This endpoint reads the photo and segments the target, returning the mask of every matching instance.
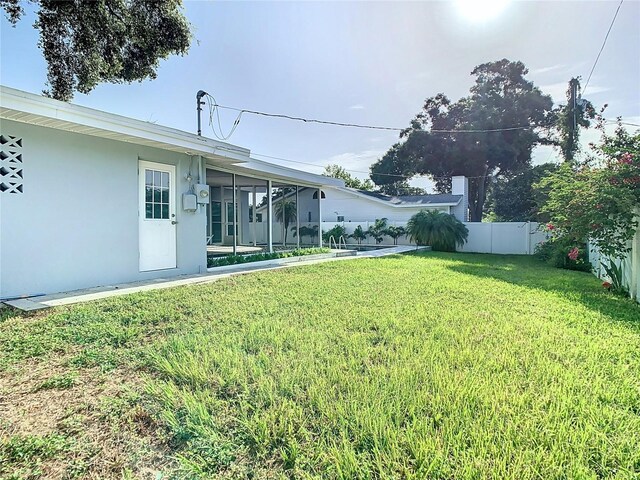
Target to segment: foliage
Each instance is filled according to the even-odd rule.
[[[367,234],[363,229],[361,225],[358,225],[354,230],[353,234],[349,235],[349,237],[355,239],[359,245],[367,238]]]
[[[466,226],[452,215],[436,210],[422,210],[412,216],[407,225],[406,231],[409,236],[410,240],[418,245],[431,246],[433,250],[440,251],[447,251],[451,252],[455,251],[457,246],[461,246],[467,241],[468,235],[468,230]]]
[[[208,268],[249,263],[260,261],[301,256],[329,253],[331,251],[327,248],[319,248],[302,248],[289,251],[273,252],[269,252],[246,255],[230,255],[218,258],[212,257],[208,258]]]
[[[624,281],[623,266],[622,261],[619,265],[614,261],[610,259],[608,263],[602,261],[602,265],[609,279],[611,280],[609,289],[615,293],[622,296],[627,296],[629,292],[625,285]]]
[[[283,225],[283,244],[286,245],[288,232],[290,224],[296,222],[297,216],[297,206],[295,201],[291,199],[285,198],[284,195],[274,204],[274,215],[277,221]]]
[[[301,238],[308,237],[312,240],[318,236],[319,225],[310,226],[302,225],[299,230]],[[291,229],[294,238],[297,237],[297,229],[294,225]]]
[[[101,82],[118,83],[127,83],[155,77],[160,60],[175,54],[183,55],[188,52],[191,36],[188,22],[182,12],[180,0],[109,0],[73,1],[30,0],[38,5],[37,20],[34,25],[40,32],[39,46],[48,65],[48,84],[51,89],[44,93],[56,99],[70,101],[75,91],[87,94]],[[0,5],[4,10],[9,21],[15,26],[24,13],[22,0],[1,0]]]
[[[640,205],[640,131],[632,135],[620,126],[613,136],[604,135],[601,144],[593,149],[599,157],[592,158],[589,164],[577,164],[565,163],[555,172],[541,181],[538,187],[549,195],[542,211],[548,213],[558,235],[563,236],[579,244],[587,240],[598,248],[603,255],[613,258],[623,258],[630,249],[629,243],[636,231],[637,221],[634,217],[634,209]]]
[[[0,478],[10,478],[19,468],[56,461],[57,470],[45,470],[40,478],[138,478],[210,478],[427,479],[505,478],[523,480],[563,478],[635,479],[640,463],[640,429],[638,379],[640,375],[638,306],[632,300],[606,295],[596,277],[549,267],[524,256],[431,253],[352,260],[237,276],[211,283],[142,292],[28,314],[0,308],[0,360],[6,404],[0,424]],[[68,429],[69,403],[60,401],[60,391],[31,392],[25,382],[37,372],[65,373],[65,359],[90,349],[119,358],[116,374],[100,375],[94,367],[83,368],[75,407],[82,417],[75,428]],[[36,414],[46,406],[51,434],[69,437],[69,444],[89,443],[91,472],[70,476],[79,456],[52,437],[44,444],[8,440],[20,434],[9,423]],[[125,443],[132,435],[122,427],[123,417],[148,434],[146,442],[131,450],[113,450],[104,440],[111,435]],[[130,411],[113,410],[119,397],[109,398],[114,382],[133,392]],[[86,387],[95,376],[96,405],[108,404],[110,413],[91,415]],[[130,340],[113,347],[113,338],[132,328],[137,332]],[[6,392],[14,387],[21,408],[13,408]],[[91,444],[83,435],[94,431]]]
[[[394,242],[394,245],[397,245],[398,239],[399,238],[407,235],[407,232],[405,228],[401,226],[389,226],[384,230],[384,234],[392,238]]]
[[[583,243],[578,244],[574,241],[566,237],[561,236],[557,237],[550,235],[547,240],[537,245],[535,249],[535,256],[539,259],[554,267],[587,272],[591,271],[591,265],[589,261],[587,245]],[[577,248],[578,252],[578,256],[574,259],[569,256],[572,250]]]
[[[371,177],[376,184],[382,185],[398,181],[396,175],[406,179],[419,174],[432,176],[438,192],[445,193],[450,189],[450,177],[463,174],[469,178],[470,221],[482,221],[487,190],[492,177],[499,175],[511,176],[530,166],[532,149],[538,144],[551,142],[540,130],[549,130],[554,124],[551,97],[543,94],[532,82],[524,79],[528,71],[523,63],[505,59],[477,66],[471,73],[476,79],[470,90],[470,95],[454,103],[442,93],[428,99],[409,127],[401,133],[401,142],[396,144],[379,160],[371,168]],[[525,126],[525,128],[495,131],[456,133],[457,130],[489,130]]]
[[[487,201],[489,212],[493,214],[492,221],[511,222],[522,222],[526,221],[545,222],[549,220],[548,215],[541,214],[540,209],[546,201],[546,194],[534,188],[535,184],[539,183],[541,179],[547,176],[558,168],[557,164],[547,163],[524,170],[512,177],[497,177],[490,191]]]
[[[324,233],[324,230],[322,236],[324,242],[327,244],[332,236],[335,242],[339,242],[340,237],[347,237],[346,228],[341,225],[336,225]]]
[[[569,83],[567,94],[567,105],[562,105],[556,110],[557,120],[557,130],[560,137],[558,143],[560,147],[563,157],[567,161],[573,161],[576,155],[579,151],[579,131],[580,127],[588,128],[591,124],[590,119],[594,119],[596,115],[593,105],[588,101],[582,100],[578,103],[577,93],[580,89],[580,82],[578,78],[572,78]]]
[[[325,166],[322,175],[329,177],[341,179],[345,181],[345,186],[351,188],[361,190],[370,191],[374,189],[374,183],[369,179],[362,180],[353,176],[342,166],[335,164]]]
[[[388,222],[387,218],[382,218],[380,219],[375,219],[374,224],[369,226],[366,232],[367,235],[375,239],[377,245],[383,241],[384,237],[387,233],[387,222]]]

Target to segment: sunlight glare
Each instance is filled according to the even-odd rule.
[[[467,19],[474,22],[481,22],[489,20],[499,15],[505,8],[508,4],[510,0],[456,0],[455,2],[458,12]]]

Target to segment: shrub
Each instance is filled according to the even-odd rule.
[[[322,235],[324,242],[329,242],[330,237],[334,236],[333,237],[336,242],[338,242],[341,236],[347,237],[346,229],[343,225],[337,225],[325,232],[324,231]]]
[[[535,249],[535,256],[542,261],[554,267],[559,268],[589,272],[591,271],[591,265],[589,262],[587,246],[583,243],[578,244],[568,237],[553,237],[537,245]],[[568,255],[575,249],[577,249],[578,257],[572,258]]]
[[[407,233],[411,241],[419,245],[426,245],[431,246],[433,250],[446,251],[455,251],[457,246],[462,246],[466,241],[468,237],[468,230],[466,226],[452,215],[443,212],[422,210],[411,217],[407,225]]]
[[[208,258],[208,268],[223,266],[241,264],[275,259],[318,254],[327,253],[331,250],[327,248],[301,248],[288,251],[276,252],[269,253],[269,252],[247,255],[229,255],[224,257],[214,258]]]

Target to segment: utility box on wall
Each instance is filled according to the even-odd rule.
[[[183,210],[189,212],[195,212],[197,208],[197,195],[190,193],[183,193],[182,198],[182,202]]]
[[[197,203],[200,204],[204,204],[204,205],[208,204],[210,200],[210,196],[209,185],[205,184],[195,184],[195,190],[197,198]]]

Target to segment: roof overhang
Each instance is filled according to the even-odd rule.
[[[0,85],[0,118],[50,128],[156,148],[182,154],[202,156],[211,166],[224,167],[247,175],[264,177],[269,176],[279,181],[312,185],[345,185],[342,181],[264,162],[251,158],[249,149],[237,146],[168,127],[163,126],[64,102]]]

